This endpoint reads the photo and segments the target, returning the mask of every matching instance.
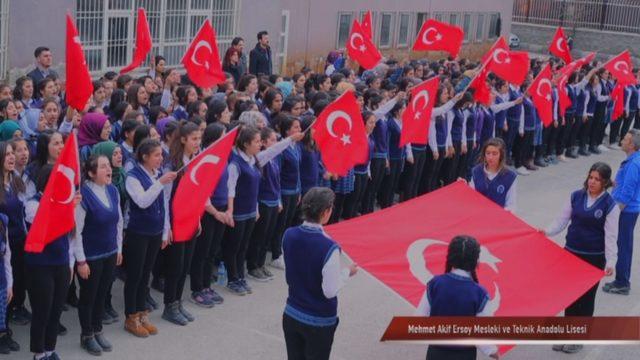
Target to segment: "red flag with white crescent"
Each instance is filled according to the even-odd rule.
[[[66,15],[66,52],[65,56],[66,62],[66,91],[65,100],[68,105],[79,111],[83,111],[93,92],[93,85],[92,80],[85,58],[81,42],[76,27],[70,14]]]
[[[195,235],[201,218],[205,210],[206,202],[215,189],[221,176],[224,172],[237,134],[237,127],[202,151],[188,163],[177,187],[172,202],[172,233],[174,242],[182,242],[191,240]]]
[[[365,69],[370,69],[377,65],[382,58],[382,56],[371,39],[367,37],[358,21],[354,19],[351,32],[345,46],[349,56],[357,62]]]
[[[547,64],[534,80],[527,91],[538,112],[544,126],[546,127],[553,123],[553,106],[552,93],[553,89],[552,82],[552,74],[550,65]]]
[[[572,61],[571,53],[568,45],[567,40],[562,27],[558,27],[555,34],[553,39],[548,48],[550,53],[559,58],[560,58],[567,64],[571,63]]]
[[[602,66],[610,72],[613,77],[615,77],[622,86],[630,85],[634,85],[638,82],[632,71],[633,67],[629,51],[625,49],[625,51],[609,60],[609,61]]]
[[[226,79],[222,68],[217,46],[215,30],[213,28],[210,21],[206,20],[192,41],[181,61],[185,68],[190,79],[199,87],[208,88],[224,82]]]
[[[433,108],[436,101],[437,91],[439,84],[439,78],[435,77],[425,81],[411,89],[411,98],[402,116],[402,127],[399,145],[401,147],[409,143],[416,144],[427,144],[428,132]]]
[[[329,172],[343,177],[356,165],[364,163],[368,159],[369,146],[361,111],[353,91],[347,91],[324,109],[313,125],[313,137],[319,148],[324,166]]]
[[[624,110],[625,98],[624,100],[625,87],[618,82],[615,86],[611,93],[611,100],[614,101],[614,108],[612,114],[612,122],[617,120],[624,114]]]
[[[120,71],[120,75],[135,69],[143,63],[152,48],[152,39],[145,11],[143,8],[138,8],[138,17],[136,31],[136,42],[134,55],[131,63]]]
[[[486,67],[497,76],[510,83],[520,85],[524,82],[529,71],[530,61],[528,52],[518,51],[511,51],[500,48],[496,48],[493,52],[491,58]]]
[[[25,247],[25,252],[41,253],[46,246],[62,236],[71,232],[75,226],[75,204],[74,200],[80,181],[80,173],[79,154],[76,136],[73,131],[67,139],[62,151],[54,165],[42,196],[33,222],[28,232]]]
[[[372,19],[371,10],[367,11],[362,20],[362,24],[361,25],[363,32],[364,35],[370,39],[373,39],[372,26]]]
[[[438,21],[433,19],[430,19],[424,22],[415,40],[413,48],[414,51],[445,51],[449,53],[451,57],[456,58],[462,45],[464,38],[464,31],[459,27]]]

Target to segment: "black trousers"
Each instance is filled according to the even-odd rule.
[[[68,264],[53,266],[47,266],[31,265],[27,264],[27,289],[32,310],[32,317],[30,331],[30,350],[34,353],[42,353],[55,350],[61,313],[67,296],[70,281],[71,271]]]
[[[287,356],[288,360],[329,360],[335,332],[339,323],[332,326],[322,327],[311,326],[300,322],[284,313],[282,322],[287,351]]]
[[[632,111],[624,118],[622,126],[620,132],[619,142],[625,137],[629,130],[630,129],[635,117],[636,117],[636,112]]]
[[[606,127],[605,117],[606,113],[606,107],[596,105],[596,108],[594,112],[593,121],[591,128],[591,131],[589,145],[593,147],[596,147],[601,144],[603,140]]]
[[[565,117],[564,125],[560,119],[558,122],[558,127],[556,128],[555,141],[554,147],[555,153],[552,153],[552,155],[563,155],[565,150],[565,138],[567,131],[571,126],[567,124],[567,120]]]
[[[397,192],[403,167],[404,159],[393,159],[389,161],[390,165],[389,172],[384,178],[381,188],[381,208],[386,208],[392,206],[396,192]]]
[[[286,229],[292,226],[296,213],[298,202],[301,196],[300,194],[294,194],[290,195],[282,195],[281,198],[283,210],[278,214],[274,234],[269,240],[273,261],[282,255],[282,237]]]
[[[428,347],[426,358],[428,360],[475,360],[477,357],[477,351],[476,347],[463,347],[455,348],[457,347],[435,346],[432,345]]]
[[[146,310],[146,297],[149,291],[148,287],[151,272],[162,243],[162,234],[154,235],[146,235],[140,234],[130,231],[125,231],[125,237],[124,241],[127,245],[123,247],[123,255],[125,263],[126,278],[124,286],[125,310],[125,315],[131,315]]]
[[[12,239],[9,242],[11,253],[11,261],[13,281],[13,297],[8,307],[8,312],[7,317],[8,319],[12,309],[16,307],[24,306],[26,295],[26,276],[25,253],[24,249],[25,243],[25,238]]]
[[[438,147],[438,152],[439,156],[437,160],[434,159],[433,152],[429,149],[427,149],[425,168],[421,178],[419,192],[418,190],[419,196],[435,190],[440,187],[439,181],[440,177],[440,173],[446,152],[445,147]]]
[[[364,201],[363,205],[362,214],[367,214],[373,212],[375,204],[376,199],[381,187],[382,182],[384,178],[386,165],[386,159],[378,158],[373,158],[370,163],[370,167],[371,177],[367,186],[364,197]]]
[[[586,120],[583,118],[579,119],[582,123],[578,136],[579,142],[580,147],[586,147],[590,146],[591,130],[594,121],[593,116],[587,116]]]
[[[346,201],[347,194],[339,193],[335,193],[335,197],[331,216],[329,220],[329,224],[333,224],[339,222],[341,215],[344,210],[344,206]]]
[[[525,130],[523,136],[518,135],[514,143],[514,164],[516,168],[523,166],[530,160],[533,158],[533,146],[534,130]]]
[[[356,217],[357,213],[360,211],[363,204],[363,201],[369,179],[369,174],[355,174],[354,185],[354,189],[351,193],[347,195],[347,204],[348,206],[344,209],[345,213],[345,219],[350,219]]]
[[[259,212],[260,216],[256,223],[251,235],[246,256],[248,270],[253,270],[261,267],[265,265],[268,242],[273,236],[278,218],[278,206],[272,206],[272,207],[259,203]]]
[[[543,146],[544,156],[548,156],[555,155],[555,150],[556,140],[558,129],[553,123],[543,129]]]
[[[244,278],[244,273],[245,267],[244,265],[248,246],[256,221],[255,217],[245,220],[235,221],[234,227],[230,227],[225,233],[222,246],[224,260],[228,276],[228,282],[239,280]]]
[[[80,291],[78,306],[78,313],[83,336],[89,336],[102,331],[102,320],[105,308],[104,306],[107,293],[112,281],[118,255],[114,254],[105,258],[94,260],[88,260],[87,263],[90,269],[90,276],[85,280],[78,276]]]
[[[401,201],[405,201],[416,197],[417,195],[421,177],[424,170],[427,155],[425,150],[420,150],[412,149],[412,152],[414,160],[413,164],[406,163],[402,176],[402,186],[403,190],[401,196]]]
[[[636,129],[640,130],[640,110],[638,110],[635,114],[635,119],[634,121],[633,128]]]
[[[577,140],[578,136],[582,123],[582,117],[578,117],[577,115],[573,114],[566,114],[565,119],[566,119],[565,140],[565,148],[570,149],[573,147],[578,146]]]
[[[594,312],[595,299],[599,283],[598,282],[580,297],[565,309],[565,316],[593,316]],[[579,254],[568,250],[573,254],[590,264],[600,269],[604,269],[606,264],[606,260],[604,255],[595,255]]]
[[[466,161],[465,168],[464,178],[469,181],[471,177],[471,170],[476,164],[478,160],[478,156],[480,151],[480,147],[472,140],[467,140],[467,145],[468,153]],[[475,144],[475,149],[474,147]]]
[[[190,240],[182,242],[175,242],[171,244],[166,248],[165,269],[164,304],[168,304],[181,300],[187,275],[190,271],[193,254],[197,241],[197,237]]]
[[[222,238],[226,227],[226,225],[215,219],[216,218],[206,212],[201,219],[201,225],[202,231],[198,237],[194,250],[191,264],[190,279],[190,285],[191,291],[196,292],[208,288],[211,284],[211,279],[214,267],[219,256]],[[226,206],[221,208],[217,208],[218,211],[226,212]]]
[[[623,126],[624,119],[621,115],[621,117],[617,119],[612,119],[612,122],[610,123],[609,140],[609,144],[611,145],[616,144],[621,141],[619,140],[621,139],[620,135],[622,126]]]

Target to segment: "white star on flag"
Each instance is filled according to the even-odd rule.
[[[435,38],[436,41],[438,41],[442,40],[442,35],[439,33],[438,33]]]
[[[342,134],[344,135],[341,138],[342,143],[343,141],[343,145],[351,144],[350,136],[346,134]]]
[[[359,47],[359,51],[364,52],[366,51],[366,46],[364,45],[360,45]]]
[[[421,112],[419,111],[417,111],[414,116],[414,117],[417,121],[420,117],[421,115]]]

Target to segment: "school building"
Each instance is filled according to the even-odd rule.
[[[247,54],[255,44],[257,31],[268,30],[270,37],[275,71],[290,74],[305,65],[314,68],[321,67],[329,51],[343,48],[354,18],[361,18],[367,10],[372,10],[374,41],[385,55],[397,58],[425,56],[425,53],[411,54],[410,49],[421,24],[430,17],[461,26],[465,32],[465,44],[461,56],[478,57],[498,36],[510,34],[513,0],[230,0],[0,0],[0,77],[11,81],[33,66],[33,50],[38,46],[47,46],[53,51],[55,68],[63,68],[65,45],[65,15],[68,11],[74,16],[90,69],[96,77],[109,70],[118,70],[131,60],[135,35],[136,9],[143,6],[146,10],[154,45],[153,54],[163,54],[170,66],[178,66],[187,46],[205,19],[211,19],[217,34],[221,56],[235,36],[241,36],[246,40],[245,50]]]

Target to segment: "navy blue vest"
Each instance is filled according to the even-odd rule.
[[[475,189],[483,195],[502,207],[505,207],[506,201],[506,196],[509,190],[516,178],[516,173],[506,168],[499,172],[493,180],[489,180],[486,175],[482,164],[478,164],[473,168],[472,173],[473,181]]]
[[[466,109],[470,113],[467,117],[466,128],[466,140],[469,141],[473,141],[476,129],[476,119],[477,117],[475,109]]]
[[[369,155],[367,160],[365,163],[355,166],[354,169],[355,174],[367,174],[368,167],[373,156],[374,145],[374,141],[372,137],[373,136],[368,136]],[[422,148],[425,149],[425,147]]]
[[[9,189],[10,190],[5,192],[5,196],[4,203],[0,203],[0,213],[6,214],[8,217],[8,226],[7,226],[9,238],[11,242],[24,240],[26,236],[25,214],[24,205],[17,195],[13,190]]]
[[[501,110],[503,111],[496,112],[494,115],[495,123],[495,127],[499,129],[503,129],[506,119],[507,111],[505,110]],[[501,104],[505,102],[500,96],[496,96],[495,101],[496,104]]]
[[[519,122],[520,120],[521,114],[523,110],[523,106],[524,105],[520,104],[512,107],[507,110],[507,117],[509,121],[514,122]],[[509,101],[514,101],[522,96],[521,92],[518,90],[514,90],[510,88],[509,89]]]
[[[585,91],[588,91],[590,96],[589,99],[588,103],[586,104],[586,108],[587,114],[593,115],[595,111],[596,107],[596,94],[590,84],[589,84],[585,87]]]
[[[374,151],[373,158],[387,158],[388,152],[388,130],[386,121],[383,119],[379,119],[376,123],[375,127],[372,134],[374,141]]]
[[[229,175],[228,174],[228,169],[226,166],[222,173],[219,181],[210,199],[213,206],[219,208],[226,207],[228,204],[228,183],[227,185]]]
[[[575,107],[575,114],[581,118],[583,115],[585,108],[586,93],[585,89],[580,89],[582,90],[579,90],[576,96],[576,100],[577,100]]]
[[[318,186],[318,182],[320,174],[320,155],[319,151],[315,150],[309,150],[302,146],[301,149],[300,177],[301,183],[302,194],[304,194],[313,187]]]
[[[572,115],[575,113],[576,109],[577,97],[574,89],[572,86],[566,85],[566,90],[569,98],[571,102],[571,104],[565,111],[565,115]]]
[[[401,129],[395,121],[393,117],[389,117],[387,120],[388,133],[389,157],[390,160],[399,160],[404,159],[406,154],[404,147],[399,147],[401,133]]]
[[[480,141],[478,145],[481,146],[490,138],[494,137],[495,131],[494,132],[495,126],[495,116],[493,112],[489,107],[485,109],[480,109],[483,113],[484,117],[482,125],[482,129]]]
[[[94,260],[104,258],[117,253],[117,226],[119,219],[119,196],[117,188],[112,185],[107,185],[106,190],[110,204],[109,208],[105,207],[92,190],[86,184],[80,188],[82,199],[81,205],[86,212],[82,235],[84,252],[87,260]]]
[[[8,228],[8,218],[4,213],[0,213],[0,222],[2,225],[0,228],[0,244],[0,257],[4,257],[5,254],[9,245],[8,243],[8,239],[6,239],[4,229]],[[4,261],[0,261],[0,292],[5,291],[7,287],[7,281],[5,272],[5,268]]]
[[[287,302],[285,313],[297,320],[312,326],[330,326],[335,324],[337,320],[337,297],[327,299],[324,295],[322,288],[322,269],[333,251],[339,251],[338,245],[319,229],[303,225],[290,228],[284,233],[282,244],[284,260],[286,265],[285,273],[287,283],[289,287]]]
[[[456,143],[460,143],[462,140],[462,132],[463,122],[465,121],[464,114],[464,110],[459,108],[453,110],[454,117],[452,122],[451,133],[452,142]]]
[[[537,111],[533,103],[529,98],[525,98],[523,102],[524,110],[524,130],[534,130],[536,123],[537,115]]]
[[[446,141],[448,130],[448,125],[446,117],[442,115],[435,117],[436,139],[438,148],[446,148]]]
[[[256,215],[257,199],[261,174],[259,169],[254,165],[252,166],[239,155],[234,150],[231,155],[231,162],[237,166],[238,172],[238,178],[235,191],[234,206],[233,211],[234,219],[241,220],[246,220]]]
[[[301,156],[301,150],[298,144],[294,144],[294,146],[289,146],[279,155],[280,163],[281,187],[283,195],[290,195],[299,194],[301,191],[300,168]]]
[[[566,248],[577,253],[590,254],[604,254],[605,232],[604,228],[607,216],[616,204],[609,193],[604,194],[588,209],[587,204],[588,194],[586,190],[582,189],[571,193],[571,203],[572,207],[571,220],[566,237]]]
[[[428,282],[426,294],[431,309],[430,316],[475,316],[482,311],[489,299],[487,291],[480,285],[473,281],[473,279],[452,273],[445,274],[436,276]]]
[[[47,266],[57,266],[62,265],[69,266],[69,238],[67,233],[46,245],[41,253],[37,253],[25,252],[25,262],[30,265]],[[41,201],[42,193],[38,193],[32,199],[38,202]]]
[[[258,199],[261,203],[265,203],[269,206],[277,206],[280,200],[280,169],[277,161],[272,160],[263,166],[262,171],[262,176],[260,180]]]
[[[129,219],[127,229],[133,232],[144,235],[155,236],[162,234],[164,229],[164,224],[165,210],[163,192],[160,193],[151,205],[144,209],[139,207],[133,200],[129,201]],[[133,177],[139,181],[145,191],[149,189],[153,184],[152,180],[142,168],[140,164],[136,163],[134,167],[128,172],[127,176]],[[158,170],[157,178],[161,177],[161,172]]]
[[[638,97],[639,99],[638,89],[635,87],[637,86],[629,85],[630,94],[629,105],[629,110],[630,112],[634,112],[638,110]]]

